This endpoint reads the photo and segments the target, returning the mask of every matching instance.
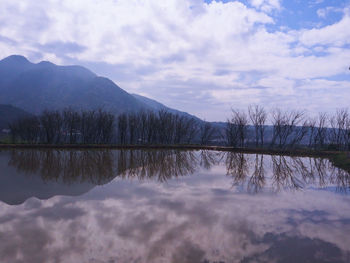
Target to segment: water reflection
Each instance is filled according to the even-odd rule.
[[[0,152],[1,182],[0,198],[6,191],[16,197],[27,187],[33,187],[22,203],[5,204],[0,202],[0,262],[122,262],[199,262],[350,262],[350,195],[334,193],[349,189],[349,174],[334,167],[326,159],[319,159],[203,151],[43,151],[17,150],[9,152]],[[53,186],[56,190],[45,196],[42,192]],[[70,196],[78,187],[82,188],[76,196]],[[46,200],[28,198],[30,194]]]
[[[16,168],[18,172],[23,172],[27,174],[39,174],[44,181],[55,180],[61,180],[65,183],[68,184],[79,181],[86,181],[95,184],[105,184],[115,177],[115,172],[113,166],[114,161],[113,157],[109,151],[67,151],[45,150],[15,150],[11,152],[11,156],[8,165]]]
[[[62,179],[63,182],[68,184],[79,181],[92,183],[97,185],[101,184],[105,184],[117,176],[124,177],[135,177],[139,179],[153,178],[162,182],[172,177],[184,176],[195,172],[199,164],[194,152],[190,151],[176,151],[172,150],[160,151],[127,150],[117,151],[104,150],[70,151],[43,150],[12,150],[8,165],[16,168],[17,172],[22,172],[29,175],[37,174],[45,181]],[[202,152],[200,156],[201,163],[209,169],[216,161],[211,153],[207,152]]]
[[[172,178],[190,175],[202,169],[210,170],[212,166],[225,164],[227,176],[231,177],[233,186],[238,186],[244,191],[255,193],[266,191],[278,192],[284,190],[298,190],[311,186],[324,188],[329,187],[335,187],[334,191],[343,192],[348,191],[350,186],[350,176],[348,172],[333,166],[327,159],[260,155],[262,154],[224,153],[209,151],[187,151],[165,150],[161,151],[129,150],[114,151],[108,150],[84,150],[80,151],[44,150],[12,150],[10,154],[9,166],[16,168],[17,172],[29,175],[40,175],[44,181],[58,181],[68,184],[80,182],[86,182],[96,185],[106,184],[116,177],[124,178],[133,178],[141,180],[150,179],[164,182]]]

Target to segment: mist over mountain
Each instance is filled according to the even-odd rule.
[[[153,100],[134,94],[132,95],[121,88],[108,78],[101,77],[81,66],[59,66],[50,62],[44,61],[36,64],[32,63],[22,56],[12,55],[0,61],[0,104],[10,104],[17,107],[34,114],[38,114],[46,109],[52,110],[57,109],[62,109],[68,107],[79,110],[85,110],[101,108],[116,114],[127,112],[134,112],[142,110],[156,110],[165,109],[174,113],[184,114],[190,116],[189,114],[171,109]]]

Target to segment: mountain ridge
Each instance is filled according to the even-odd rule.
[[[19,55],[12,55],[0,60],[0,104],[9,104],[33,114],[39,114],[44,110],[59,110],[68,107],[78,110],[86,110],[100,108],[104,109],[116,114],[146,110],[151,110],[155,111],[161,108],[169,111],[194,117],[190,114],[172,109],[158,102],[136,94],[130,94],[121,88],[109,79],[98,75],[86,68],[78,65],[64,66],[57,65],[48,61],[42,61],[38,63],[32,63],[26,57]]]

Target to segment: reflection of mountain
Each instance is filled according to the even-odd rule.
[[[0,185],[0,200],[8,204],[13,205],[17,205],[21,204],[28,199],[32,197],[38,198],[42,200],[50,198],[57,195],[72,196],[78,196],[83,194],[87,192],[92,189],[95,185],[83,182],[79,183],[70,184],[70,185],[65,184],[60,181],[54,181],[46,182],[35,176],[30,177],[22,174],[13,173],[13,170],[2,170],[6,173],[0,175],[1,184]]]
[[[197,168],[197,161],[193,152],[181,151],[152,151],[130,150],[121,151],[97,150],[68,151],[42,150],[14,150],[10,152],[10,158],[7,162],[8,152],[3,152],[0,156],[0,167],[3,172],[0,178],[1,182],[0,187],[0,199],[9,204],[19,204],[31,197],[36,197],[40,199],[47,199],[56,195],[80,195],[88,191],[97,185],[103,185],[108,183],[116,177],[119,176],[123,178],[131,177],[141,179],[153,179],[161,181],[165,181],[173,177],[183,176],[194,173]]]
[[[291,189],[295,190],[307,188],[326,188],[344,192],[350,188],[350,175],[344,171],[334,167],[325,159],[303,158],[276,156],[250,155],[238,153],[221,153],[206,151],[195,152],[191,151],[160,150],[28,150],[13,150],[9,152],[2,152],[0,160],[0,167],[2,171],[0,189],[0,199],[10,204],[18,204],[33,196],[42,199],[47,199],[56,195],[80,195],[88,191],[97,185],[105,185],[117,177],[124,178],[135,178],[139,180],[153,180],[164,182],[172,178],[193,174],[200,169],[209,169],[214,165],[221,165],[224,161],[226,168],[226,174],[232,178],[232,184],[242,192],[256,193],[264,191],[276,192]]]

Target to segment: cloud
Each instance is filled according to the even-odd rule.
[[[170,106],[193,113],[210,120],[224,120],[230,107],[246,107],[250,102],[273,103],[280,100],[288,101],[288,107],[303,107],[313,110],[319,106],[309,97],[303,100],[304,106],[296,98],[307,96],[308,92],[300,83],[317,79],[324,79],[340,74],[346,74],[350,62],[349,39],[350,16],[347,8],[342,7],[342,18],[324,26],[296,29],[280,24],[278,17],[285,15],[286,11],[282,1],[274,0],[252,0],[247,3],[236,1],[224,2],[220,1],[180,0],[159,1],[151,0],[102,0],[97,2],[92,0],[71,0],[57,1],[53,0],[37,3],[28,0],[10,1],[0,0],[0,58],[16,53],[25,55],[35,61],[48,60],[61,64],[80,64],[90,67],[100,75],[106,75],[127,91],[144,94]],[[323,95],[334,97],[333,88],[329,87],[328,92],[324,91]],[[194,93],[198,100],[192,103],[186,96]],[[266,92],[254,91],[254,87],[265,87]],[[349,77],[341,85],[350,85]],[[348,106],[334,103],[330,100],[331,106]],[[318,12],[320,16],[326,15],[323,10]],[[347,91],[343,90],[343,96],[348,96]]]
[[[326,186],[334,186],[337,180],[345,178],[332,173],[332,166],[320,159],[264,156],[261,160],[264,173],[261,192],[254,194],[249,193],[249,184],[254,184],[254,173],[256,162],[256,155],[245,155],[247,166],[246,174],[242,176],[234,173],[227,173],[227,153],[213,157],[218,161],[211,169],[203,170],[196,166],[195,176],[183,176],[168,179],[164,184],[153,177],[137,180],[137,174],[132,173],[124,179],[120,177],[79,197],[58,196],[45,200],[29,199],[23,204],[10,206],[0,202],[1,233],[0,238],[0,255],[5,262],[15,262],[19,256],[26,262],[130,262],[190,262],[241,262],[266,259],[269,263],[281,258],[288,262],[300,262],[302,255],[310,261],[319,261],[320,250],[324,251],[321,258],[327,261],[345,261],[341,256],[349,256],[349,227],[350,213],[348,196],[329,191],[321,191]],[[289,163],[288,176],[282,173],[284,169],[274,168],[283,174],[273,174],[274,158],[276,163]],[[296,163],[310,171],[318,168],[325,173],[303,173],[295,167]],[[292,185],[299,182],[304,182],[306,187],[301,190],[295,189]],[[200,161],[200,153],[196,152],[193,159],[197,165]],[[25,173],[30,179],[35,180],[36,175]],[[287,257],[286,249],[296,252]],[[283,191],[275,194],[276,187]],[[118,159],[114,159],[114,164],[119,165]],[[187,166],[187,162],[180,158],[182,163]]]
[[[280,10],[281,8],[280,0],[250,0],[251,5],[258,9],[268,13],[274,10]]]
[[[42,52],[52,53],[56,55],[56,56],[63,57],[68,56],[72,54],[81,53],[87,48],[74,42],[65,42],[55,41],[53,42],[49,42],[41,45],[39,44],[38,46],[39,50],[44,51]]]
[[[346,11],[343,18],[337,23],[322,28],[316,29],[306,30],[301,33],[300,39],[301,43],[307,46],[318,45],[323,45],[340,46],[340,47],[350,43],[350,34],[348,28],[350,24],[350,12]]]

